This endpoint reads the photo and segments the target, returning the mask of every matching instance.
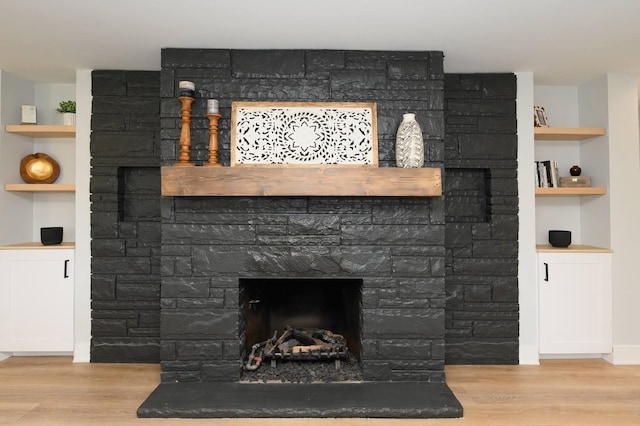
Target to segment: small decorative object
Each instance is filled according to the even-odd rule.
[[[207,102],[207,113],[210,114],[218,114],[219,112],[219,104],[218,100],[213,99],[209,99]]]
[[[218,122],[221,116],[220,114],[216,113],[210,113],[214,110],[217,111],[218,109],[217,101],[215,101],[215,108],[210,108],[210,105],[208,105],[208,109],[209,113],[207,115],[210,123],[209,130],[210,137],[209,142],[209,157],[208,162],[203,165],[206,166],[223,166],[218,161]],[[210,103],[213,100],[209,100]]]
[[[60,171],[59,164],[52,158],[46,154],[42,153],[29,154],[20,161],[20,174],[22,178],[26,183],[35,184],[48,184],[53,182],[58,178]]]
[[[35,124],[37,123],[36,116],[36,106],[34,105],[21,105],[21,124]]]
[[[180,81],[179,84],[179,97],[189,97],[194,98],[195,96],[195,85],[193,82],[189,81]]]
[[[56,111],[63,114],[63,124],[67,126],[75,126],[76,101],[70,100],[65,101],[61,101]]]
[[[549,127],[548,120],[546,113],[543,107],[539,106],[534,106],[534,126],[537,127]]]
[[[591,180],[590,176],[565,176],[560,178],[560,187],[591,187]]]
[[[549,243],[554,247],[560,248],[564,248],[568,247],[571,243],[571,231],[561,230],[549,230],[548,233]]]
[[[396,143],[396,166],[403,168],[418,168],[424,166],[424,146],[421,128],[415,118],[415,113],[405,113],[397,132]]]
[[[191,107],[194,101],[195,91],[195,84],[189,81],[179,81],[179,99],[181,103],[181,131],[179,143],[180,146],[178,162],[174,163],[173,166],[194,166],[196,165],[190,162],[191,140],[190,128],[191,120]]]
[[[231,122],[231,166],[246,165],[284,164],[307,165],[357,165],[378,166],[376,103],[288,102],[233,102]]]
[[[41,243],[44,245],[54,245],[61,244],[63,239],[63,227],[40,227]]]
[[[571,167],[569,171],[571,176],[580,176],[581,172],[582,171],[580,167],[576,165],[575,165]]]

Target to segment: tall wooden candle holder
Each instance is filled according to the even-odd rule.
[[[203,165],[205,166],[223,166],[218,161],[218,122],[221,116],[220,114],[214,114],[210,113],[206,115],[208,116],[210,122],[209,131],[210,136],[209,143],[209,157],[208,162]]]
[[[178,96],[182,106],[181,111],[181,131],[179,144],[180,146],[178,162],[174,163],[173,166],[195,166],[195,164],[190,161],[191,141],[190,127],[191,121],[191,105],[196,100],[192,97],[184,96]]]

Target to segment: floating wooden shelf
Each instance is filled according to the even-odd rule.
[[[534,140],[574,140],[576,141],[601,136],[605,134],[605,128],[565,128],[543,127],[534,127]]]
[[[535,195],[603,195],[607,192],[606,188],[602,187],[554,187],[552,188],[535,188]]]
[[[162,178],[161,190],[163,196],[378,196],[435,197],[442,196],[441,170],[437,168],[390,168],[339,166],[266,166],[244,167],[177,167],[167,166],[161,168]]]
[[[76,126],[52,125],[6,125],[5,129],[7,133],[12,133],[35,138],[74,138],[76,133]]]
[[[25,243],[14,244],[6,245],[0,245],[0,250],[12,250],[35,249],[67,249],[75,247],[75,242],[64,242],[60,244],[50,245],[44,245],[40,242],[27,242]]]
[[[554,247],[550,245],[546,244],[541,244],[536,246],[536,252],[562,253],[611,253],[613,250],[606,248],[599,247],[587,245],[577,244],[572,244],[566,248],[562,248]]]
[[[5,184],[5,191],[28,192],[75,192],[76,187],[75,184]]]

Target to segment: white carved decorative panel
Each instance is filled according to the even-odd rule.
[[[233,102],[231,124],[231,165],[275,165],[279,164],[312,165],[324,164],[347,165],[378,165],[376,116],[376,103],[319,103],[285,102]]]

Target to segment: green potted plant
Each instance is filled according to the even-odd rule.
[[[61,101],[56,111],[63,114],[63,124],[70,126],[75,126],[76,101],[70,100],[65,101]]]

